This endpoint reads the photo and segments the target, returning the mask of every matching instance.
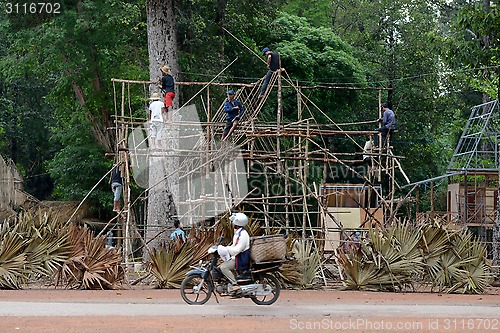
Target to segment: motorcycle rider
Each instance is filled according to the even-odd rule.
[[[223,255],[228,253],[230,255],[230,259],[219,265],[221,272],[227,277],[231,284],[228,288],[228,292],[233,293],[237,292],[241,287],[237,285],[237,281],[232,271],[234,270],[239,271],[244,271],[250,269],[250,238],[248,233],[245,228],[248,222],[248,217],[243,213],[233,213],[230,219],[234,226],[234,232],[233,241],[230,246],[226,246],[218,245],[218,252],[223,258]]]

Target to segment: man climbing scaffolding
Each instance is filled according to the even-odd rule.
[[[110,179],[109,182],[111,185],[111,189],[113,193],[113,211],[117,213],[121,212],[121,205],[120,201],[122,190],[123,185],[120,168],[117,164],[113,169],[110,175]]]
[[[280,67],[280,63],[279,54],[271,51],[268,47],[265,47],[262,51],[265,56],[266,56],[267,60],[267,65],[268,71],[264,80],[260,93],[259,98],[262,98],[265,94],[267,87],[274,72],[276,72]]]
[[[382,126],[376,130],[381,133],[382,139],[382,143],[391,146],[392,144],[391,140],[394,132],[396,128],[396,121],[394,112],[390,109],[387,103],[382,103],[381,107],[383,112],[383,116],[379,120],[382,124]],[[378,134],[374,138],[374,142],[375,146],[378,146]],[[387,142],[385,141],[387,137]]]
[[[171,74],[171,68],[165,64],[164,66],[160,67],[161,75],[162,73],[161,83],[158,87],[164,92],[164,102],[166,109],[165,114],[166,112],[166,117],[165,122],[171,122],[172,115],[170,111],[172,110],[173,100],[175,97],[175,83],[174,79]]]
[[[221,141],[225,141],[230,134],[234,131],[237,126],[238,122],[243,114],[244,110],[242,103],[238,100],[235,99],[235,94],[234,90],[229,90],[227,94],[228,97],[224,104],[224,111],[226,114],[226,124]]]

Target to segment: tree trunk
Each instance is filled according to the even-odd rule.
[[[146,6],[147,16],[148,49],[149,59],[149,68],[151,81],[158,81],[161,76],[159,68],[164,65],[170,65],[173,77],[177,79],[178,75],[177,46],[177,42],[175,25],[174,6],[173,0],[147,0]],[[178,108],[178,97],[174,101],[174,108]],[[157,91],[157,86],[151,86],[151,92]],[[177,87],[176,94],[177,95]]]
[[[168,240],[177,211],[174,200],[177,196],[178,190],[178,175],[175,171],[178,167],[178,158],[170,157],[170,152],[179,146],[178,137],[178,130],[170,124],[165,124],[161,140],[163,150],[156,152],[151,152],[149,160],[149,177],[148,206],[145,239],[147,246],[143,257],[149,261],[149,254],[147,250],[157,247],[161,241]],[[146,4],[148,33],[148,44],[150,79],[156,82],[161,76],[160,67],[164,65],[170,66],[174,79],[178,79],[177,44],[173,0],[147,0]],[[176,86],[176,97],[173,103],[174,112],[179,107],[179,94]],[[159,90],[156,84],[150,87],[151,93]]]

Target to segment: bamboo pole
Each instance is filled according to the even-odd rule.
[[[290,214],[302,213],[302,227],[293,227],[298,230],[302,229],[303,237],[307,234],[307,230],[314,232],[319,228],[323,233],[326,227],[323,223],[315,229],[312,226],[309,214],[327,214],[325,197],[314,192],[308,187],[309,169],[309,162],[316,161],[323,164],[322,185],[326,183],[327,168],[334,163],[340,163],[345,166],[349,163],[358,162],[355,158],[363,153],[329,153],[324,149],[311,149],[310,145],[316,147],[311,139],[326,136],[372,136],[379,133],[375,131],[351,131],[340,129],[330,129],[331,125],[338,128],[339,124],[330,125],[316,124],[314,117],[303,119],[302,90],[313,88],[307,87],[289,86],[298,90],[297,103],[299,113],[298,122],[283,123],[283,108],[282,89],[289,87],[282,84],[282,73],[280,68],[278,75],[278,106],[276,123],[257,122],[257,116],[261,109],[255,109],[247,124],[243,123],[238,126],[238,147],[243,153],[243,158],[249,160],[247,171],[249,175],[252,171],[250,167],[251,163],[257,162],[263,165],[266,184],[266,193],[259,198],[245,198],[244,202],[251,205],[262,205],[265,217],[266,229],[270,228],[270,221],[275,220],[271,211],[280,211],[276,207],[283,206],[286,214],[286,229],[293,229],[290,225]],[[255,89],[256,84],[220,84],[215,82],[203,83],[192,83],[186,82],[185,85],[207,85],[207,122],[201,123],[202,127],[207,129],[206,138],[207,142],[205,150],[201,149],[197,154],[200,163],[194,163],[194,169],[203,168],[210,171],[210,164],[217,160],[221,156],[212,156],[210,153],[213,136],[212,130],[216,133],[221,130],[222,122],[213,121],[221,118],[219,111],[212,112],[210,102],[210,86],[238,86],[244,89]],[[391,176],[390,201],[381,198],[379,206],[394,204],[395,166],[393,162],[397,163],[396,157],[384,152],[380,149],[372,154],[378,157],[380,162],[384,158],[392,164],[386,166],[386,170]],[[274,196],[269,189],[270,183],[270,174],[276,173],[273,168],[284,176],[285,190],[285,196]],[[291,191],[292,181],[301,184],[302,192],[297,198]],[[125,117],[123,113],[116,123],[134,125],[134,117]],[[217,176],[215,181],[224,183],[224,177],[228,182],[232,171],[225,167],[226,176],[222,173]],[[319,203],[319,209],[312,211],[306,201],[310,198],[314,198]],[[199,214],[199,205],[194,200],[187,203],[192,209],[195,214]],[[290,141],[280,139],[283,137],[292,137],[293,146],[289,147]],[[177,150],[173,154],[190,153],[190,150]],[[372,120],[360,123],[347,123],[342,125],[363,124],[373,123]],[[299,179],[293,179],[294,170],[298,170]],[[221,196],[216,193],[215,197],[228,198],[223,192]],[[379,177],[382,171],[382,163],[379,163]],[[366,183],[371,189],[373,185],[369,179]],[[301,200],[302,211],[294,209],[299,206]],[[134,83],[139,81],[126,80],[126,83]],[[235,204],[226,202],[226,208]],[[378,89],[380,102],[382,89]],[[129,239],[131,235],[125,235],[122,239]],[[260,100],[260,107],[264,105],[264,100]],[[178,126],[189,126],[184,123],[179,123]],[[189,173],[189,184],[193,175]],[[203,211],[202,216],[211,212]],[[277,153],[273,154],[273,149],[277,149]],[[124,135],[119,141],[123,141]],[[258,211],[263,212],[256,206]]]
[[[276,145],[277,165],[277,169],[278,173],[282,174],[281,158],[280,160],[281,154],[281,143],[280,145],[281,140],[279,139],[281,131],[281,127],[282,107],[282,93],[281,88],[282,90],[281,83],[281,67],[278,71],[278,91],[277,95],[278,97],[277,118],[277,128]]]
[[[270,233],[270,228],[268,216],[269,208],[269,178],[266,166],[264,169],[265,181],[265,191],[266,197],[264,200],[263,204],[263,208],[265,215],[265,223],[266,233]]]

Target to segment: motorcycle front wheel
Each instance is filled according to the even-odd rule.
[[[185,302],[191,305],[201,305],[205,303],[210,299],[213,289],[212,284],[208,283],[202,279],[201,275],[188,275],[182,282],[180,291],[182,297]]]
[[[266,274],[262,274],[253,282],[256,283],[262,284],[265,290],[270,289],[271,293],[267,295],[262,295],[255,296],[251,298],[254,303],[260,305],[270,305],[274,303],[278,298],[280,294],[281,288],[280,282],[274,275]]]

